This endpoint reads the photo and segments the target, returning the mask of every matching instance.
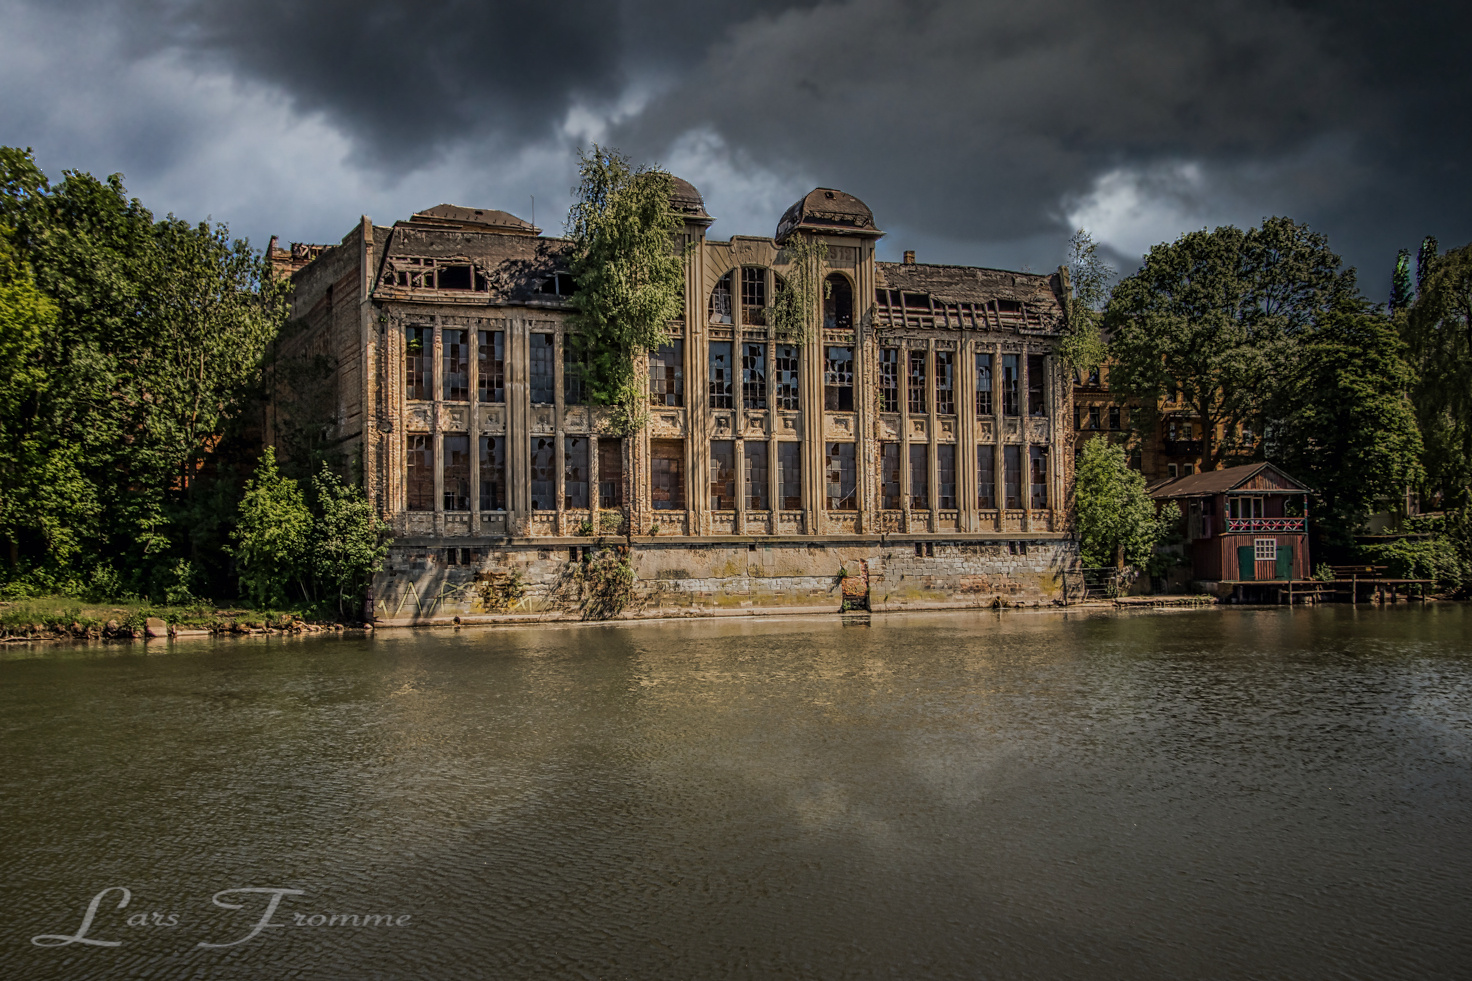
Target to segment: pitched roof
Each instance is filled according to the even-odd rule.
[[[442,204],[416,213],[409,220],[416,224],[469,229],[480,229],[493,230],[504,233],[536,235],[541,231],[530,223],[507,212],[491,209],[476,209],[446,204]]]
[[[931,295],[940,303],[986,303],[1000,299],[1036,305],[1052,314],[1061,314],[1061,307],[1054,282],[1056,274],[1037,274],[966,266],[917,263],[876,262],[877,287]]]
[[[1241,491],[1255,491],[1289,493],[1315,493],[1271,463],[1262,462],[1213,471],[1207,471],[1157,483],[1148,488],[1151,497],[1158,500],[1216,495]],[[1245,487],[1249,484],[1260,484],[1265,486]]]

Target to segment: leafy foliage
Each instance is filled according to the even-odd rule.
[[[792,235],[783,243],[778,262],[785,262],[786,276],[779,279],[771,307],[766,311],[768,323],[772,326],[776,337],[795,344],[806,344],[815,333],[815,319],[818,313],[819,285],[822,267],[827,257],[827,247],[825,243]]]
[[[647,401],[634,370],[634,358],[642,352],[654,350],[670,339],[670,324],[684,316],[684,254],[675,241],[683,221],[670,204],[673,177],[657,167],[632,167],[628,159],[614,150],[594,145],[590,153],[580,153],[580,180],[567,221],[567,233],[572,240],[571,270],[575,282],[573,327],[579,360],[584,364],[586,392],[594,403],[616,406],[621,429],[626,433],[638,428],[647,413]]]
[[[1399,499],[1406,487],[1420,482],[1422,444],[1409,394],[1416,376],[1406,359],[1407,350],[1390,318],[1366,309],[1363,304],[1346,304],[1310,327],[1288,351],[1266,447],[1267,456],[1320,493],[1315,513],[1328,540],[1345,545],[1381,499]]]
[[[1098,246],[1086,230],[1079,229],[1070,238],[1067,268],[1069,275],[1069,290],[1065,302],[1065,328],[1058,349],[1063,364],[1069,371],[1086,373],[1098,367],[1105,359],[1107,351],[1102,332],[1103,312],[1110,297],[1110,286],[1117,272],[1099,255]]]
[[[1419,378],[1413,397],[1426,448],[1426,470],[1432,496],[1441,496],[1449,507],[1463,507],[1472,501],[1472,244],[1436,257],[1428,256],[1424,248],[1417,274],[1421,274],[1421,291],[1403,323]]]
[[[1415,291],[1410,264],[1409,249],[1401,249],[1398,254],[1392,282],[1392,290],[1389,303],[1389,309],[1393,313],[1407,309],[1415,299]]]
[[[1075,472],[1074,504],[1082,557],[1086,566],[1125,565],[1142,566],[1150,563],[1156,545],[1167,538],[1180,520],[1180,510],[1174,502],[1169,502],[1157,512],[1154,502],[1147,493],[1143,475],[1129,467],[1124,448],[1101,437],[1085,441]]]
[[[388,525],[379,519],[360,488],[345,484],[325,466],[313,480],[313,491],[317,507],[313,532],[311,565],[316,583],[324,599],[335,604],[339,613],[347,613],[355,602],[361,600],[373,574],[381,568],[389,547]]]
[[[236,543],[231,553],[236,557],[241,591],[254,604],[263,608],[275,608],[287,603],[287,586],[300,581],[307,561],[313,521],[304,496],[296,481],[281,475],[278,469],[274,449],[267,448],[246,487],[239,508],[239,518],[232,536]]]
[[[1246,232],[1231,226],[1186,234],[1173,243],[1154,246],[1138,272],[1122,280],[1113,290],[1103,321],[1110,334],[1111,389],[1138,400],[1146,411],[1135,413],[1144,426],[1156,426],[1161,403],[1176,393],[1204,427],[1203,469],[1218,469],[1224,461],[1251,449],[1238,435],[1244,424],[1261,433],[1287,347],[1322,315],[1356,294],[1353,270],[1340,271],[1340,258],[1330,250],[1325,237],[1280,216]],[[1219,426],[1227,435],[1219,442],[1214,435]]]

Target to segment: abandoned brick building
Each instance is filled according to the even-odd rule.
[[[1063,277],[957,266],[876,262],[875,244],[882,234],[865,204],[843,191],[817,188],[786,210],[773,237],[706,238],[711,219],[696,188],[677,179],[673,199],[688,250],[685,314],[670,342],[638,365],[650,393],[649,423],[626,439],[613,431],[609,409],[588,405],[566,340],[572,290],[566,243],[505,212],[440,205],[384,228],[365,218],[335,246],[272,249],[273,263],[292,279],[294,330],[282,344],[285,359],[320,357],[331,367],[323,389],[322,437],[361,466],[366,494],[393,529],[394,547],[374,589],[373,612],[384,623],[456,618],[578,615],[568,569],[601,537],[630,545],[638,586],[628,615],[838,608],[841,594],[875,609],[972,606],[1053,599],[1077,551],[1064,529],[1065,464],[1071,462],[1070,388],[1056,361]],[[826,243],[819,329],[802,345],[775,337],[766,313],[789,260],[781,247],[794,236]],[[279,410],[267,420],[267,439],[278,436]]]

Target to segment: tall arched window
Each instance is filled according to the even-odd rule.
[[[853,325],[853,297],[851,285],[846,277],[838,273],[832,273],[825,278],[823,294],[824,326],[828,328],[851,329]]]
[[[709,318],[712,323],[732,324],[732,273],[728,272],[718,282],[712,291],[710,298],[709,311]]]

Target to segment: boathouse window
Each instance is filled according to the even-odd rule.
[[[445,511],[468,511],[470,507],[470,437],[466,435],[444,435],[443,440],[444,470],[443,475],[443,507]]]
[[[910,510],[928,510],[930,506],[929,497],[929,475],[928,456],[929,444],[913,443],[909,445],[910,481]]]
[[[853,411],[854,401],[853,347],[829,346],[826,350],[824,379],[825,391],[825,409],[832,411]]]
[[[786,510],[799,510],[802,506],[801,479],[801,443],[793,441],[778,442],[779,492],[781,507]]]
[[[1002,402],[1003,414],[1007,416],[1019,416],[1019,355],[1002,355]]]
[[[899,348],[882,348],[879,354],[880,412],[899,412]]]
[[[682,440],[650,440],[651,454],[651,502],[653,509],[683,511],[685,507],[684,462],[684,444]]]
[[[460,329],[444,329],[442,333],[442,374],[443,398],[447,401],[469,401],[469,331]]]
[[[1022,464],[1021,459],[1021,446],[1008,445],[1003,447],[1004,484],[1005,508],[1010,509],[1018,509],[1022,508],[1021,495]]]
[[[732,273],[728,272],[718,281],[711,294],[709,305],[709,319],[711,323],[732,324]]]
[[[479,441],[479,506],[481,511],[504,511],[507,507],[505,467],[505,438],[496,436],[480,436]]]
[[[743,343],[741,347],[742,351],[742,392],[743,408],[751,410],[765,410],[767,406],[766,367],[766,345],[762,343]]]
[[[982,509],[996,509],[995,460],[995,445],[983,444],[977,446],[977,458],[978,462],[977,473],[977,506]]]
[[[835,442],[827,444],[827,509],[833,511],[856,511],[856,444],[851,442]]]
[[[431,328],[426,326],[407,326],[405,332],[405,398],[411,400],[424,400],[429,398],[428,392],[427,375],[432,348],[432,339]]]
[[[490,403],[505,403],[505,364],[504,331],[479,330],[477,334],[478,360],[477,388],[479,401]]]
[[[554,336],[550,333],[531,333],[529,337],[530,343],[530,401],[535,404],[553,404],[555,397]]]
[[[683,406],[683,340],[677,339],[660,347],[650,355],[650,382],[651,404],[658,406]]]
[[[852,329],[853,293],[852,288],[846,276],[838,273],[833,273],[825,277],[823,299],[824,327],[835,329]]]
[[[912,414],[926,414],[928,410],[926,402],[926,351],[922,349],[908,351],[908,411]]]
[[[581,346],[577,341],[564,338],[563,355],[564,405],[586,405],[586,377],[587,369]]]
[[[1228,517],[1235,519],[1247,519],[1264,517],[1265,498],[1257,496],[1231,496],[1228,500]]]
[[[902,508],[901,487],[900,444],[896,442],[886,442],[881,445],[881,508],[887,510],[898,510]]]
[[[731,511],[736,509],[735,452],[735,442],[730,440],[715,440],[710,443],[710,508],[715,511]]]
[[[745,507],[749,510],[763,511],[768,509],[768,444],[764,442],[750,441],[744,443],[744,467]]]
[[[976,413],[979,418],[993,415],[993,403],[992,354],[977,354],[975,367],[976,373]]]
[[[1277,557],[1277,541],[1273,538],[1254,539],[1254,559],[1258,561],[1275,561]]]
[[[799,348],[794,345],[777,345],[775,352],[775,396],[777,409],[792,411],[800,408],[799,357]]]
[[[1045,365],[1045,359],[1043,355],[1029,355],[1027,359],[1028,411],[1030,416],[1046,416],[1045,383],[1046,378]]]
[[[943,415],[952,415],[956,414],[955,393],[954,353],[949,351],[935,351],[935,369],[936,413]]]
[[[767,270],[763,267],[742,267],[741,272],[741,321],[744,326],[761,326],[766,324],[767,289]]]
[[[580,510],[589,508],[589,441],[587,437],[579,436],[566,436],[564,442],[563,505],[565,509]]]
[[[733,385],[732,342],[712,342],[709,347],[709,407],[717,409],[734,409]]]
[[[406,477],[407,509],[411,511],[431,511],[435,510],[434,491],[434,461],[433,438],[430,434],[407,434],[406,439]]]
[[[936,448],[937,462],[937,504],[940,509],[950,510],[957,508],[956,489],[956,444],[938,444]]]
[[[551,437],[533,437],[530,442],[531,480],[531,510],[556,510],[557,476],[555,470],[555,443]]]
[[[1039,445],[1030,447],[1030,507],[1035,510],[1046,509],[1048,505],[1048,447]]]
[[[598,443],[598,468],[599,508],[614,509],[621,508],[623,504],[623,445],[620,439],[600,437]]]

